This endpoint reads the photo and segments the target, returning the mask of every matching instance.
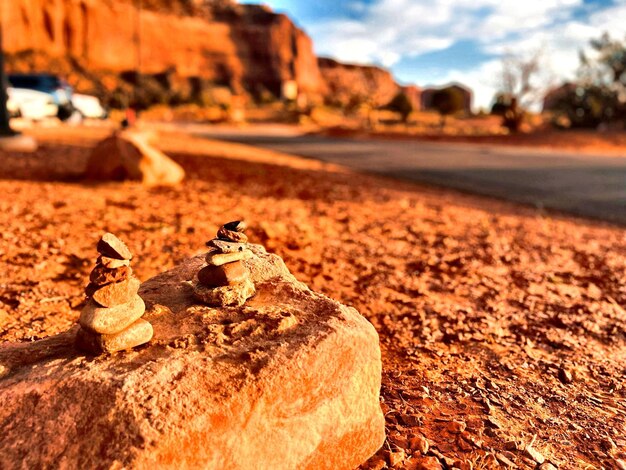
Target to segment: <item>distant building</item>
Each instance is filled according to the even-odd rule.
[[[434,93],[440,90],[450,88],[458,90],[463,95],[464,112],[471,113],[473,94],[470,88],[458,83],[451,83],[440,87],[436,87],[426,88],[421,91],[421,110],[428,110],[433,109],[432,101]]]

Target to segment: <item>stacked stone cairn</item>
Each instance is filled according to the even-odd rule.
[[[88,300],[79,318],[80,329],[77,334],[76,343],[78,348],[96,355],[130,349],[150,341],[153,335],[152,325],[141,318],[145,312],[145,305],[138,293],[140,282],[133,274],[130,265],[132,254],[126,245],[113,234],[107,232],[98,243],[97,250],[100,254],[95,267],[90,274],[90,282],[85,291]]]
[[[208,241],[206,245],[210,248],[205,259],[207,263],[198,273],[196,282],[192,284],[195,298],[201,302],[213,306],[241,306],[251,297],[255,294],[255,287],[250,278],[250,272],[243,262],[253,255],[247,245],[248,238],[244,233],[247,225],[242,221],[234,221],[224,225],[217,231],[217,238]]]

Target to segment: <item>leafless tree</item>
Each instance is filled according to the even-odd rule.
[[[544,53],[540,49],[527,56],[518,55],[509,53],[503,59],[503,65],[500,88],[502,93],[511,98],[516,98],[519,106],[525,109],[530,108],[541,101],[545,93],[550,87],[553,82],[549,69],[545,63]]]
[[[508,54],[503,58],[502,74],[500,78],[498,101],[504,103],[507,109],[503,114],[503,125],[513,132],[518,130],[524,118],[526,111],[539,106],[545,94],[553,85],[554,80],[546,63],[543,51],[539,49],[530,55]]]

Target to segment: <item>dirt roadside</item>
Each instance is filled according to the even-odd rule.
[[[0,155],[0,341],[30,341],[63,331],[75,322],[84,300],[82,292],[95,254],[93,246],[103,231],[112,231],[125,240],[136,255],[135,270],[142,281],[203,250],[203,244],[225,220],[248,219],[250,239],[281,255],[295,275],[314,289],[357,308],[379,331],[383,356],[382,406],[387,420],[388,439],[382,450],[363,468],[495,468],[507,466],[548,469],[547,461],[561,468],[625,468],[626,450],[626,230],[605,224],[547,214],[517,205],[350,172],[342,168],[267,151],[168,134],[161,137],[158,145],[186,169],[189,180],[178,189],[144,188],[134,183],[84,184],[78,179],[92,146],[107,130],[57,129],[37,132],[42,147],[35,155]]]
[[[581,130],[549,130],[509,135],[456,135],[452,134],[403,131],[386,131],[382,130],[369,132],[344,128],[329,128],[315,131],[311,133],[332,137],[371,138],[399,141],[415,141],[485,145],[495,145],[499,146],[560,151],[568,151],[586,154],[619,157],[626,158],[626,133],[616,131],[604,132]]]

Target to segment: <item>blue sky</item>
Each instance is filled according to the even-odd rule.
[[[295,0],[246,1],[246,3],[265,3],[275,10],[289,14],[313,38],[317,54],[355,63],[374,63],[389,68],[402,83],[414,83],[420,86],[458,81],[474,88],[476,107],[488,106],[499,85],[503,57],[513,54],[522,58],[531,56],[541,51],[542,74],[536,78],[539,85],[551,84],[574,76],[578,63],[578,52],[590,39],[608,31],[618,38],[626,35],[626,0],[321,0],[309,1]]]

